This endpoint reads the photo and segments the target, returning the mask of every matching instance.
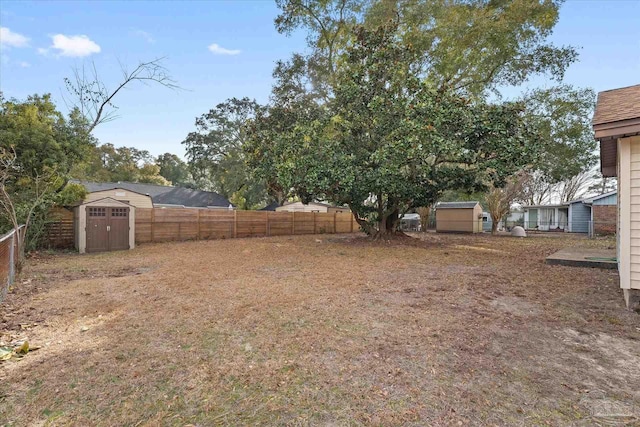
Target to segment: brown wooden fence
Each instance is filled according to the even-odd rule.
[[[51,211],[49,217],[50,222],[47,226],[46,236],[44,240],[44,244],[49,247],[60,248],[73,248],[74,244],[74,214],[71,210],[60,207],[54,207]]]
[[[351,213],[274,212],[268,211],[237,211],[171,208],[159,208],[149,209],[137,208],[135,212],[136,217],[135,239],[137,243],[175,241],[184,240],[213,239],[291,235],[335,233],[350,233],[359,230],[359,226]]]

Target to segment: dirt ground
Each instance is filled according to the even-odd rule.
[[[151,244],[130,251],[87,255],[66,254],[40,255],[31,259],[19,282],[0,308],[0,342],[24,338],[40,348],[19,360],[0,361],[0,425],[208,426],[227,425],[355,426],[544,425],[636,425],[640,420],[640,314],[625,310],[615,271],[544,265],[544,257],[561,248],[574,245],[605,247],[613,241],[541,236],[526,238],[427,234],[422,239],[392,243],[374,242],[352,236],[309,236]]]

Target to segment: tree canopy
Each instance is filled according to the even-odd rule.
[[[281,12],[275,22],[277,31],[288,34],[297,29],[307,30],[307,41],[311,51],[307,59],[316,88],[322,88],[321,80],[331,82],[332,74],[339,68],[340,54],[348,45],[350,35],[356,25],[364,25],[371,30],[394,21],[398,26],[398,35],[405,44],[413,46],[419,56],[419,66],[423,77],[437,87],[446,86],[469,95],[481,96],[505,86],[522,84],[534,75],[544,75],[560,81],[567,67],[578,58],[575,48],[554,46],[547,40],[558,20],[561,1],[501,0],[373,0],[366,1],[346,0],[277,0]]]
[[[162,185],[167,185],[171,183],[161,175],[161,166],[156,164],[156,160],[147,150],[140,150],[133,147],[116,147],[112,144],[108,143],[93,146],[89,153],[73,168],[72,173],[73,178],[90,181],[105,182],[116,182],[121,181],[146,183]]]
[[[267,113],[258,115],[251,127],[251,139],[246,148],[250,163],[265,180],[278,182],[283,190],[290,188],[305,202],[317,199],[348,205],[358,215],[361,226],[370,234],[379,235],[394,232],[399,215],[414,207],[431,205],[446,189],[481,190],[491,183],[502,185],[506,178],[531,161],[534,156],[532,132],[524,118],[522,105],[511,103],[491,104],[478,100],[471,100],[448,88],[437,88],[423,79],[415,64],[421,53],[397,37],[397,26],[389,25],[372,31],[358,26],[336,72],[332,99],[327,103],[319,104],[304,98],[281,105],[277,103]]]
[[[246,165],[243,147],[247,138],[245,126],[248,120],[254,117],[261,108],[255,101],[248,98],[233,98],[221,103],[195,120],[196,131],[189,133],[183,142],[185,146],[189,169],[198,186],[215,191],[226,197],[241,208],[249,208],[264,204],[267,196],[266,188],[262,181],[251,175],[251,171]]]
[[[37,219],[43,220],[50,207],[57,202],[66,201],[71,196],[81,194],[81,190],[72,186],[64,190],[72,167],[92,148],[92,142],[85,132],[79,132],[83,125],[81,117],[74,111],[67,119],[57,110],[49,95],[33,95],[23,101],[0,98],[0,226],[4,229],[16,228],[20,224],[25,224],[30,234],[26,237],[35,242],[38,233],[42,233],[42,227],[37,227],[31,230],[28,226]],[[24,245],[19,245],[22,252]]]

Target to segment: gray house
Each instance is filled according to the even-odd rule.
[[[525,228],[543,231],[565,231],[577,233],[595,233],[600,234],[615,233],[617,196],[617,190],[601,195],[574,200],[563,204],[533,206],[525,206]]]
[[[594,224],[599,234],[615,233],[615,227],[617,212],[617,191],[612,191],[600,195],[573,201],[569,203],[569,214],[570,222],[568,232],[589,233],[591,228]],[[592,227],[591,233],[595,230]]]

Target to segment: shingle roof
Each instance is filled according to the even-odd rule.
[[[263,208],[259,209],[261,211],[275,211],[278,206],[279,208],[280,204],[277,202],[273,202]]]
[[[628,87],[599,92],[593,122],[594,125],[608,123],[625,120],[640,118],[640,85],[637,85]]]
[[[116,189],[123,189],[146,195],[153,197],[161,194],[176,188],[172,186],[164,186],[152,184],[124,182],[99,182],[77,181],[72,181],[84,186],[90,192],[95,192]]]
[[[436,205],[436,209],[440,208],[453,209],[471,209],[480,203],[477,201],[464,201],[462,202],[438,202]]]
[[[230,204],[229,200],[228,200],[218,193],[177,187],[173,187],[170,191],[165,192],[156,196],[152,196],[153,204],[163,204],[182,205],[190,207],[222,207],[227,208]]]
[[[189,207],[206,207],[210,206],[227,208],[230,204],[229,200],[217,193],[171,186],[165,186],[150,184],[124,182],[108,183],[84,182],[76,181],[74,182],[84,185],[88,192],[94,192],[117,189],[122,189],[150,196],[154,204],[177,205]]]

